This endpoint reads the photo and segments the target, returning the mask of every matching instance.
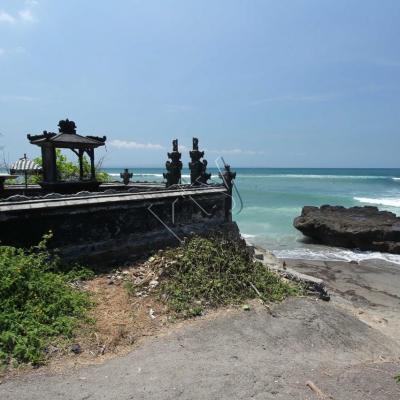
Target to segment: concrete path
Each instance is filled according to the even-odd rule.
[[[395,383],[393,376],[400,371],[400,345],[381,332],[368,326],[338,306],[309,298],[297,299],[289,300],[275,307],[271,316],[261,304],[248,311],[239,310],[212,320],[201,320],[182,328],[167,336],[147,341],[144,345],[126,356],[114,359],[102,365],[90,367],[50,376],[34,375],[9,381],[0,385],[0,400],[108,399],[174,399],[283,399],[317,399],[312,391],[304,385],[310,379],[322,390],[337,400],[361,400],[400,399],[400,385]]]

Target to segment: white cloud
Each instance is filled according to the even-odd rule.
[[[4,23],[13,24],[19,22],[32,22],[37,21],[33,14],[32,9],[40,3],[35,0],[25,0],[25,6],[23,9],[19,10],[17,14],[13,15],[3,10],[0,10],[0,23]]]
[[[134,141],[116,140],[112,140],[109,144],[114,147],[121,149],[138,149],[157,150],[161,150],[165,149],[165,147],[159,144],[147,143],[139,143]]]
[[[4,54],[5,52],[5,50],[1,48],[0,49],[0,56]]]
[[[244,149],[237,148],[231,149],[215,149],[201,148],[201,145],[199,150],[203,150],[205,152],[205,156],[207,156],[207,154],[228,155],[261,155],[266,153],[263,151],[259,151]],[[179,143],[178,142],[178,147],[179,151],[183,153],[187,153],[192,150],[192,146],[187,146],[183,144]],[[164,149],[166,148],[164,147],[160,147]]]
[[[31,10],[28,8],[21,10],[18,13],[19,16],[21,20],[28,22],[32,22],[36,20],[35,19],[33,15]]]
[[[169,151],[172,150],[172,147],[166,147],[162,145],[158,144],[148,143],[139,143],[134,141],[118,140],[109,141],[109,145],[116,148],[123,149],[133,149],[156,150],[165,150]],[[243,149],[238,148],[230,149],[210,149],[204,148],[205,156],[206,158],[207,154],[228,155],[262,155],[266,153],[263,151],[259,151]],[[178,146],[180,152],[186,153],[190,151],[191,147],[186,146],[180,143]]]
[[[14,17],[10,14],[2,10],[0,10],[0,23],[3,22],[12,24],[16,21],[15,17]]]
[[[36,0],[26,0],[25,2],[26,6],[31,7],[37,6],[40,3]]]
[[[207,153],[224,154],[229,155],[261,155],[265,153],[262,151],[258,151],[242,149],[237,148],[235,149],[223,149],[219,150],[207,149],[206,148],[205,153]]]

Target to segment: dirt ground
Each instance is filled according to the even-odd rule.
[[[251,302],[249,311],[238,308],[220,310],[190,321],[176,322],[159,300],[144,291],[141,296],[130,296],[123,283],[123,271],[113,276],[101,276],[88,283],[86,289],[93,293],[99,303],[92,313],[97,319],[96,325],[81,333],[77,340],[83,350],[81,354],[55,354],[47,367],[3,379],[0,389],[1,399],[136,399],[315,399],[320,398],[305,384],[310,380],[331,399],[360,400],[400,399],[400,384],[395,383],[394,376],[400,372],[399,307],[398,288],[400,284],[397,266],[388,265],[306,262],[299,260],[286,260],[287,265],[303,273],[309,273],[325,280],[332,297],[330,303],[313,298],[292,298],[272,307],[272,314],[257,301]]]
[[[195,320],[177,320],[167,307],[147,285],[140,289],[141,295],[137,296],[126,288],[125,283],[144,278],[148,280],[146,276],[145,268],[140,269],[141,264],[124,268],[113,273],[101,275],[79,285],[81,289],[90,292],[95,306],[89,311],[89,316],[95,323],[84,324],[78,329],[72,345],[78,344],[81,350],[78,354],[71,352],[71,345],[65,346],[51,346],[46,364],[39,368],[23,365],[18,368],[0,373],[0,383],[12,378],[29,374],[58,373],[74,368],[95,364],[100,364],[115,357],[124,355],[141,345],[147,338],[158,337],[168,334],[172,331],[195,322]],[[234,307],[226,307],[216,310],[210,310],[196,320],[203,320],[212,319],[235,311]]]
[[[5,400],[102,399],[230,399],[319,399],[305,384],[310,380],[328,396],[336,400],[400,400],[400,385],[396,384],[393,377],[400,369],[400,346],[381,332],[370,327],[342,309],[333,304],[310,298],[292,298],[273,307],[273,316],[261,305],[253,304],[249,312],[239,309],[211,320],[198,320],[174,330],[168,334],[147,339],[137,348],[124,356],[117,357],[102,364],[65,370],[61,373],[46,373],[21,376],[0,384],[0,398]]]

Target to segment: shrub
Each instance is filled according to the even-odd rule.
[[[30,251],[6,246],[0,246],[0,358],[2,363],[6,364],[13,360],[17,362],[30,362],[34,365],[42,363],[45,357],[44,349],[53,341],[60,338],[67,339],[72,337],[74,328],[79,320],[85,317],[85,312],[91,303],[87,294],[73,288],[70,284],[71,280],[90,276],[89,271],[75,267],[68,273],[58,258],[51,255],[46,249],[46,239]]]
[[[60,180],[66,180],[75,179],[79,177],[79,167],[78,163],[71,162],[61,151],[60,149],[56,149],[56,161],[57,169],[59,176]],[[96,167],[96,179],[101,182],[110,182],[110,176],[105,172],[100,171],[98,167]],[[83,168],[84,176],[90,176],[90,163],[85,155],[83,158]],[[29,183],[38,183],[42,179],[40,175],[29,176]],[[38,165],[42,165],[42,157],[38,157],[34,160]]]
[[[266,269],[264,265],[259,262],[255,262],[244,244],[219,237],[202,238],[195,237],[183,243],[180,248],[164,252],[163,256],[165,260],[158,291],[160,295],[178,315],[185,317],[201,314],[205,307],[214,307],[231,304],[239,304],[248,299],[259,297],[264,301],[282,301],[286,296],[295,294],[299,292],[299,287],[284,281],[277,274]]]

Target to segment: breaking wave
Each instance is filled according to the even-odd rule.
[[[314,174],[264,174],[260,175],[254,174],[240,174],[239,172],[238,177],[243,178],[284,178],[307,179],[366,179],[364,180],[371,179],[387,179],[400,180],[400,178],[395,178],[388,176],[363,175],[336,175]]]
[[[364,252],[345,249],[340,249],[336,248],[316,250],[308,248],[300,248],[296,249],[274,250],[273,253],[277,258],[284,259],[299,259],[321,261],[343,261],[347,262],[354,261],[359,262],[369,260],[378,260],[400,265],[400,255],[376,252]]]
[[[358,197],[354,197],[354,200],[358,201],[362,203],[378,205],[386,206],[391,207],[400,207],[400,198],[370,198]]]
[[[137,176],[135,177],[142,176],[146,176],[159,177],[163,177],[163,174],[151,173],[133,173],[133,176]],[[108,175],[114,177],[120,177],[120,173],[113,173],[107,172]]]
[[[251,234],[241,233],[241,236],[245,239],[250,239],[256,237],[256,235]]]

